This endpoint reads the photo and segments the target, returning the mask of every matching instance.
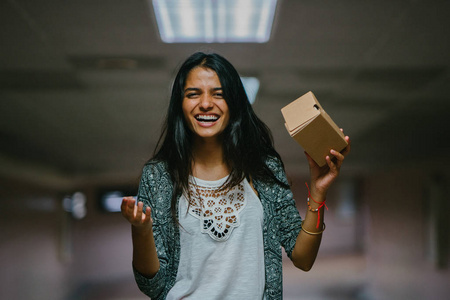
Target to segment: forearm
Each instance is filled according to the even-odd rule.
[[[152,228],[148,229],[138,228],[132,225],[133,258],[133,265],[136,270],[143,275],[149,278],[153,278],[158,271],[160,266],[159,261],[157,254]]]
[[[302,225],[302,229],[297,237],[295,246],[291,256],[295,266],[306,271],[310,270],[316,258],[320,245],[324,228],[324,203],[327,192],[330,186],[336,179],[340,171],[341,166],[345,157],[350,151],[350,137],[344,136],[348,144],[346,148],[340,152],[334,150],[330,150],[330,155],[325,156],[327,164],[320,168],[315,161],[305,152],[309,164],[311,177],[310,204]]]
[[[322,236],[321,231],[323,231],[324,225],[324,205],[321,206],[325,198],[318,195],[317,198],[311,197],[316,201],[310,200],[310,209],[308,209],[302,224],[303,230],[300,231],[297,237],[295,246],[292,255],[292,259],[295,266],[305,271],[309,271],[312,267],[315,261],[321,242]]]

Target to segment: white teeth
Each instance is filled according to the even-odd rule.
[[[195,117],[197,120],[202,121],[216,121],[218,118],[218,116],[214,115],[199,115]]]

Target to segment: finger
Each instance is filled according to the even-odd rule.
[[[350,136],[345,136],[345,140],[346,140],[348,144],[341,153],[345,156],[346,155],[350,152],[351,148],[351,141],[349,137]]]
[[[304,152],[304,153],[308,161],[310,168],[312,168],[316,166],[317,165],[316,163],[309,154],[305,151]]]
[[[123,214],[126,210],[127,204],[127,200],[128,199],[124,198],[123,197],[121,205],[121,210]]]
[[[134,213],[135,202],[134,198],[130,197],[124,197],[122,202],[121,209],[123,216],[127,218],[128,219],[133,217]]]
[[[337,174],[338,172],[338,170],[336,164],[335,164],[330,156],[327,156],[325,157],[328,168],[327,174]]]
[[[331,157],[327,155],[325,158],[328,166],[330,170],[336,170],[336,165],[333,161]]]
[[[142,219],[143,203],[142,201],[139,201],[135,207],[134,219],[137,221],[141,221]]]
[[[334,159],[332,161],[335,165],[337,169],[338,170],[339,170],[345,158],[345,156],[343,154],[332,149],[330,152],[334,157]]]
[[[330,155],[331,154],[335,157],[337,161],[341,161],[341,162],[345,159],[345,155],[344,154],[334,150],[335,149],[331,149],[330,151]]]
[[[146,207],[145,214],[145,219],[143,220],[145,224],[146,223],[153,222],[152,218],[151,217],[151,209],[150,207]]]
[[[134,207],[135,202],[133,198],[129,197],[124,197],[122,201],[121,208],[122,214],[126,217],[130,215],[130,212],[132,212]]]

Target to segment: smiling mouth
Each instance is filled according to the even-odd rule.
[[[219,116],[215,115],[196,115],[195,118],[197,121],[202,122],[216,122],[219,118]]]

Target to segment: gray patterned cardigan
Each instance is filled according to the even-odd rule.
[[[153,299],[164,299],[175,283],[180,256],[180,240],[179,229],[171,217],[171,201],[173,186],[165,164],[161,162],[153,161],[144,166],[138,193],[138,200],[143,201],[145,206],[152,206],[153,229],[157,252],[160,262],[160,269],[154,277],[150,279],[142,275],[134,269],[135,279],[140,290]],[[284,188],[276,184],[268,184],[254,179],[253,184],[259,195],[264,211],[263,233],[265,268],[265,295],[267,300],[282,299],[282,256],[281,247],[283,247],[290,258],[297,236],[301,229],[301,218],[295,206],[295,202],[290,189]],[[277,178],[283,182],[287,183],[286,175],[280,162],[275,159],[268,159],[267,164]]]

